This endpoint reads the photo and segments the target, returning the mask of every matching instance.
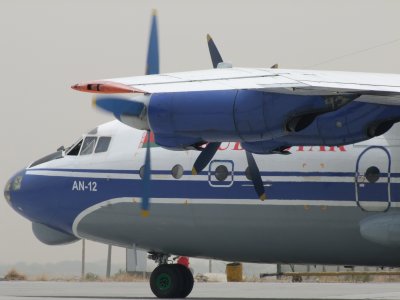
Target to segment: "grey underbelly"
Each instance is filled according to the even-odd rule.
[[[138,203],[127,202],[104,206],[83,216],[77,225],[76,230],[81,237],[122,246],[129,247],[134,244],[145,249],[159,252],[196,257],[204,257],[232,261],[274,263],[280,262],[287,263],[396,266],[400,266],[400,256],[398,248],[384,247],[366,240],[360,235],[359,221],[375,213],[362,212],[357,206],[337,207],[290,205],[192,204],[152,204],[150,216],[146,218],[140,217],[140,207]],[[391,212],[399,210],[391,208]]]

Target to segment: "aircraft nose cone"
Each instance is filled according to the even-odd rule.
[[[7,182],[4,188],[4,196],[8,203],[11,205],[12,197],[13,193],[18,191],[21,190],[23,177],[25,170],[19,172],[18,173],[10,178]]]
[[[10,193],[12,178],[8,180],[4,188],[4,196],[8,203],[10,203],[11,199]]]

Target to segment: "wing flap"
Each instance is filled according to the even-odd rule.
[[[316,89],[339,90],[357,91],[362,92],[362,91],[369,92],[381,92],[382,94],[393,93],[400,93],[400,86],[375,85],[367,84],[349,83],[327,82],[304,81],[300,81],[305,85],[309,86],[312,89]]]

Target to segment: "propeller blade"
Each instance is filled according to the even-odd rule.
[[[159,74],[159,52],[158,39],[157,16],[157,11],[153,10],[152,16],[151,27],[148,50],[147,57],[146,71],[146,75]],[[143,192],[141,204],[141,217],[148,217],[150,213],[150,194],[151,172],[151,163],[150,140],[150,131],[147,131],[147,135],[146,152],[144,168],[143,181]],[[139,105],[136,106],[136,113],[140,111],[139,115],[143,112],[144,105],[142,102],[143,107],[140,109]],[[133,113],[133,106],[126,104]]]
[[[100,108],[105,111],[113,113],[118,120],[121,115],[128,115],[135,116],[139,117],[142,113],[145,107],[144,103],[139,102],[120,97],[112,96],[106,96],[102,97],[93,97],[93,106]]]
[[[150,141],[150,131],[147,131],[147,136],[146,151],[144,167],[143,182],[143,191],[141,203],[141,217],[145,217],[149,216],[150,202],[150,192],[151,170],[151,162]]]
[[[157,18],[157,11],[155,10],[154,9],[152,15],[151,28],[147,57],[146,71],[146,75],[157,74],[159,74],[159,52],[158,39]]]
[[[212,142],[205,147],[197,158],[192,169],[192,175],[196,175],[204,169],[214,156],[218,150],[221,144],[220,142]],[[207,34],[207,41],[210,54],[213,66],[213,68],[217,68],[219,63],[224,62],[213,40],[209,34]]]
[[[217,68],[218,64],[222,62],[223,62],[223,60],[213,40],[209,34],[207,34],[207,41],[210,54],[213,65],[213,68]]]
[[[211,161],[215,154],[218,150],[221,144],[220,142],[211,142],[205,147],[197,158],[192,169],[192,175],[196,175],[204,169],[209,163]]]
[[[265,190],[261,176],[256,162],[251,152],[247,151],[246,152],[246,156],[250,173],[251,179],[253,183],[256,192],[260,200],[264,201],[266,198]]]
[[[259,170],[255,160],[251,152],[246,151],[246,155],[250,172],[250,175],[257,194],[260,200],[265,200],[266,198],[265,190]],[[221,143],[209,143],[196,160],[192,170],[192,174],[195,175],[205,168],[205,167],[211,160],[217,151]],[[213,40],[208,33],[207,38],[208,46],[214,69],[217,68],[218,64],[224,62]],[[277,63],[271,67],[274,68],[278,68]]]

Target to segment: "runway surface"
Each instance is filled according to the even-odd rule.
[[[400,283],[360,283],[356,284],[348,283],[196,283],[193,291],[190,296],[191,299],[222,299],[400,299]],[[139,283],[91,282],[8,282],[2,281],[0,284],[0,300],[29,300],[44,299],[48,300],[61,299],[142,299],[154,298],[148,283]]]

